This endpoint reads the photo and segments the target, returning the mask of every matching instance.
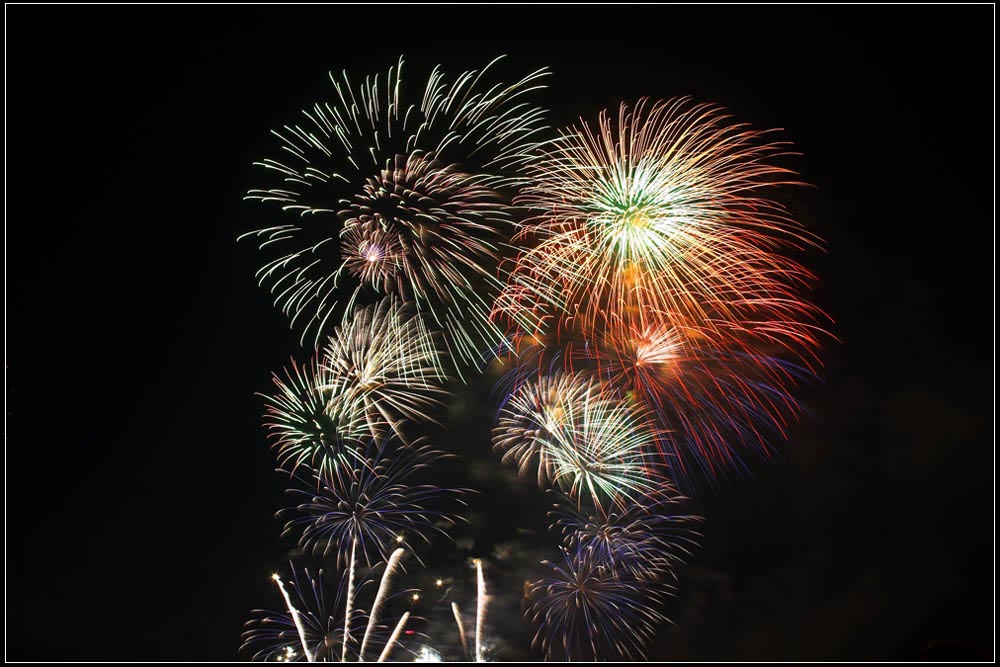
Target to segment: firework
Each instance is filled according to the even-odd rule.
[[[284,535],[301,531],[300,546],[318,556],[331,557],[342,563],[356,549],[358,558],[369,564],[388,558],[393,549],[402,546],[412,549],[420,542],[429,544],[433,533],[445,535],[445,529],[459,521],[450,508],[461,504],[460,490],[449,490],[418,483],[417,479],[427,467],[446,455],[417,441],[405,447],[390,437],[376,443],[367,439],[350,464],[313,472],[311,477],[294,477],[300,486],[288,492],[304,500],[296,508],[279,513],[295,515],[286,523]]]
[[[584,328],[592,329],[610,312],[625,322],[642,327],[648,314],[678,314],[689,321],[740,320],[795,322],[814,316],[814,310],[797,298],[796,289],[814,279],[807,270],[780,252],[786,249],[800,249],[817,244],[780,204],[764,196],[765,189],[798,182],[791,171],[775,164],[788,150],[785,144],[768,141],[768,135],[734,122],[721,108],[680,99],[656,104],[643,99],[633,109],[623,103],[615,120],[609,112],[601,112],[596,128],[581,120],[546,147],[539,160],[528,165],[529,182],[518,202],[538,213],[525,224],[520,238],[537,240],[538,244],[521,255],[511,283],[516,291],[581,319]]]
[[[698,534],[691,525],[701,517],[678,513],[685,499],[660,489],[639,498],[624,509],[605,512],[600,509],[586,509],[557,493],[558,502],[550,516],[563,532],[564,544],[569,549],[581,548],[592,550],[599,561],[613,564],[613,572],[623,572],[636,579],[650,580],[668,576],[675,578],[675,569],[697,544]]]
[[[405,439],[401,425],[406,421],[435,421],[429,412],[441,404],[441,398],[447,394],[439,385],[445,378],[438,372],[434,338],[426,328],[421,318],[405,305],[387,296],[378,304],[357,309],[335,330],[328,340],[321,363],[323,383],[319,387],[328,398],[325,410],[340,431],[353,437],[368,435],[379,438],[389,429]]]
[[[413,98],[402,75],[403,62],[355,86],[346,75],[330,76],[335,93],[331,101],[318,103],[304,112],[303,122],[274,132],[282,156],[258,162],[277,183],[248,193],[247,198],[278,204],[284,212],[300,217],[296,223],[271,226],[251,233],[271,258],[256,273],[261,283],[269,287],[277,303],[305,337],[326,335],[337,308],[337,291],[347,273],[381,294],[389,290],[414,303],[442,327],[449,353],[463,362],[477,362],[482,351],[501,340],[500,331],[488,320],[493,297],[502,285],[496,277],[497,246],[512,223],[509,196],[523,182],[512,171],[527,160],[543,124],[543,111],[527,101],[547,72],[538,70],[509,85],[495,80],[496,59],[481,70],[463,73],[452,81],[436,68]]]
[[[285,369],[284,376],[275,374],[272,379],[278,391],[272,395],[262,395],[266,403],[265,424],[277,452],[278,464],[294,472],[303,463],[321,470],[331,470],[343,461],[346,452],[350,451],[351,443],[340,435],[336,422],[327,414],[329,391],[322,388],[327,384],[323,368],[314,361],[299,366],[293,361],[291,367]]]
[[[338,624],[331,614],[332,608],[322,582],[322,570],[314,577],[307,568],[300,568],[290,563],[292,575],[286,586],[279,575],[271,576],[279,586],[286,605],[286,611],[253,610],[254,618],[247,622],[242,650],[252,650],[253,660],[312,661],[317,658],[317,653],[329,654],[331,646],[341,640],[338,630]]]
[[[253,660],[306,661],[335,661],[338,654],[342,663],[352,658],[364,662],[366,647],[383,645],[378,662],[384,661],[396,646],[400,634],[411,614],[407,611],[395,622],[392,633],[383,619],[382,610],[387,599],[391,580],[398,567],[404,549],[397,549],[390,557],[383,571],[374,603],[367,611],[356,606],[356,599],[361,589],[373,583],[372,571],[368,571],[359,585],[355,585],[355,566],[353,562],[344,574],[345,579],[332,604],[325,594],[322,569],[315,578],[306,568],[292,566],[292,577],[286,587],[280,576],[273,575],[286,603],[287,612],[254,610],[254,618],[247,622],[242,649],[252,651]],[[363,622],[365,628],[359,649],[352,651],[352,631]],[[346,596],[343,584],[347,584]]]
[[[596,343],[569,352],[573,363],[581,362],[597,368],[602,380],[627,393],[630,398],[646,408],[659,426],[659,447],[672,478],[690,487],[696,476],[712,480],[724,470],[742,470],[745,451],[766,459],[773,455],[774,443],[785,439],[788,425],[805,409],[794,397],[794,390],[816,380],[811,368],[775,355],[782,353],[749,334],[714,338],[702,328],[666,322],[637,331],[624,327],[614,327]]]
[[[616,568],[614,563],[603,559],[597,550],[577,544],[575,548],[562,550],[563,560],[559,563],[543,562],[550,570],[550,577],[531,583],[528,587],[529,606],[526,615],[537,630],[532,645],[540,646],[549,660],[585,660],[642,659],[645,646],[654,636],[657,625],[665,619],[660,610],[665,598],[665,589],[653,582],[631,576],[628,571]]]
[[[503,461],[515,463],[521,473],[536,467],[540,485],[549,483],[565,491],[579,503],[584,496],[600,507],[608,503],[622,505],[630,498],[656,488],[659,472],[651,457],[656,435],[650,428],[646,416],[615,395],[602,390],[599,384],[579,374],[572,375],[556,372],[525,383],[513,392],[501,410],[493,437],[494,447],[503,452]]]

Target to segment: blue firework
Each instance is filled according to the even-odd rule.
[[[285,524],[285,534],[300,533],[300,546],[318,556],[336,558],[338,562],[346,562],[354,548],[359,561],[371,563],[386,559],[395,548],[402,546],[411,549],[421,543],[429,544],[433,534],[442,534],[459,520],[454,511],[462,506],[461,490],[444,489],[428,484],[418,483],[424,468],[447,455],[418,442],[405,446],[389,436],[379,441],[367,439],[355,453],[351,464],[312,472],[311,477],[295,476],[299,486],[288,491],[302,501],[296,508],[280,513],[294,515]]]

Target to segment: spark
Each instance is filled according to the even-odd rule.
[[[350,628],[353,612],[355,589],[354,591],[357,538],[352,541],[350,560],[348,568],[348,580],[343,637],[341,662],[346,662],[347,651],[351,638]]]

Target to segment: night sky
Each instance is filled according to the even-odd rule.
[[[693,660],[993,658],[993,426],[994,300],[992,7],[475,7],[223,7],[89,8],[7,7],[7,466],[7,657],[13,659],[238,659],[241,627],[253,607],[281,604],[269,578],[288,553],[273,512],[287,503],[259,417],[272,372],[304,352],[254,277],[255,249],[235,236],[273,221],[272,211],[241,197],[261,181],[251,163],[273,152],[268,130],[298,119],[299,110],[331,93],[326,71],[384,72],[404,53],[413,79],[439,62],[450,72],[480,67],[499,53],[509,54],[506,71],[520,73],[548,65],[554,73],[540,99],[555,127],[629,99],[686,95],[723,104],[757,128],[779,127],[804,155],[793,164],[814,187],[793,192],[792,209],[828,246],[804,259],[821,278],[813,299],[836,320],[822,352],[824,386],[799,394],[813,413],[792,429],[783,461],[754,467],[753,480],[731,480],[699,496],[704,546],[679,573],[678,592],[650,657]],[[440,550],[493,557],[495,631],[506,657],[533,657],[518,605],[521,584],[535,561],[554,555],[556,536],[545,531],[544,494],[503,470],[489,447],[490,401],[485,380],[459,393],[435,445],[465,456],[452,481],[483,492],[472,501],[469,536]]]

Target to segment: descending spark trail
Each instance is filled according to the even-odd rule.
[[[475,649],[475,662],[483,662],[483,646],[481,637],[486,611],[486,591],[481,559],[476,559],[475,563],[477,570],[477,611],[475,640],[476,644]]]
[[[287,607],[298,631],[304,653],[309,663],[314,661],[312,654],[308,647],[305,635],[305,631],[298,612],[292,603],[288,594],[279,575],[276,573],[271,576],[277,584],[284,599]]]
[[[380,583],[378,591],[369,614],[369,621],[361,645],[359,653],[359,660],[363,662],[366,648],[373,629],[377,621],[382,604],[388,589],[389,580],[400,560],[404,552],[404,548],[398,548],[393,552],[388,561]],[[389,644],[387,644],[384,654],[388,652],[389,648]],[[395,641],[396,635],[393,635],[391,642]]]
[[[468,659],[468,644],[464,626],[459,608],[456,603],[452,602],[451,605],[452,610],[458,629],[463,650],[463,651]]]

